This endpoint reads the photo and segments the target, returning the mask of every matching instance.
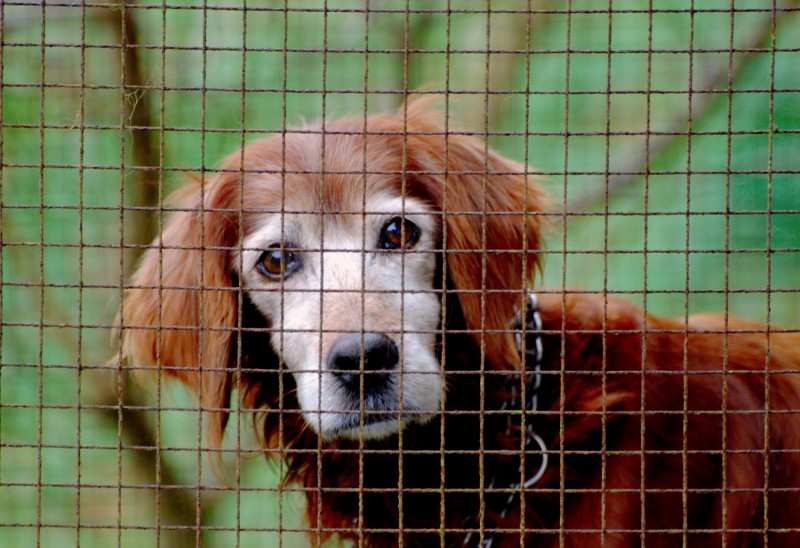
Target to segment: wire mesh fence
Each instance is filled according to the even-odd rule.
[[[0,0],[0,242],[0,545],[431,545],[797,545],[800,541],[800,124],[800,8],[797,1],[561,2],[553,0],[90,2]]]

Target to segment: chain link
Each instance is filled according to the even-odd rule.
[[[512,324],[517,350],[521,360],[526,366],[526,381],[529,392],[529,398],[524,406],[528,413],[538,411],[538,393],[542,380],[543,343],[541,333],[543,328],[537,295],[529,290],[526,309],[518,310]],[[498,514],[502,517],[506,516],[521,490],[531,488],[542,478],[547,468],[549,458],[544,440],[535,432],[531,423],[526,421],[525,453],[535,445],[542,456],[541,464],[535,473],[523,482],[515,482],[508,485],[508,489],[511,491]],[[495,537],[490,534],[485,534],[482,543],[479,539],[479,535],[469,532],[464,539],[463,545],[485,548],[491,548]],[[512,397],[501,405],[501,410],[516,410],[520,402],[516,386],[512,386],[510,390]],[[512,435],[512,416],[509,412],[507,419],[506,435]],[[530,348],[526,344],[526,335],[531,333],[535,334],[533,344]],[[496,479],[494,475],[488,485],[489,489],[494,489]],[[524,477],[523,464],[520,460],[519,477]]]

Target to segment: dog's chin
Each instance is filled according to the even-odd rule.
[[[405,412],[396,411],[391,413],[378,413],[345,415],[340,417],[333,426],[321,434],[324,439],[375,440],[383,439],[396,434],[413,424],[420,424],[431,420],[433,414],[412,414]]]
[[[332,441],[337,439],[356,440],[378,440],[387,438],[398,433],[413,424],[419,424],[429,422],[435,413],[425,413],[409,407],[402,409],[396,408],[373,409],[362,412],[358,411],[330,413],[322,412],[322,420],[317,412],[306,413],[306,419],[310,426],[326,441]]]
[[[362,395],[355,394],[333,375],[322,376],[322,392],[318,391],[320,384],[302,383],[309,377],[299,377],[298,399],[304,419],[308,426],[325,441],[340,439],[355,440],[381,440],[400,433],[411,426],[430,422],[441,411],[441,387],[438,376],[415,374],[405,374],[403,386],[405,395],[399,386],[399,377],[394,375],[381,387],[362,387]],[[313,382],[318,378],[310,377]]]

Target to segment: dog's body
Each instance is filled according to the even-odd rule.
[[[211,416],[209,432],[212,444],[222,441],[232,390],[238,386],[244,407],[261,410],[265,448],[279,448],[289,464],[286,480],[306,487],[311,538],[351,538],[371,546],[394,545],[402,537],[406,545],[520,545],[522,529],[525,545],[679,545],[786,545],[800,544],[800,335],[767,332],[764,326],[705,316],[676,321],[653,317],[622,301],[587,295],[540,294],[541,331],[527,334],[520,349],[513,326],[522,320],[529,283],[539,266],[545,199],[522,167],[496,155],[472,137],[445,133],[417,106],[402,114],[339,122],[255,143],[229,159],[222,173],[189,193],[187,209],[173,216],[157,246],[148,252],[123,306],[123,354],[133,363],[155,364],[195,388]],[[533,347],[542,342],[540,387],[534,385],[524,347]],[[547,448],[542,477],[542,449],[530,432]]]

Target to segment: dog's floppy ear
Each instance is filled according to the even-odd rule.
[[[237,296],[229,266],[230,251],[238,242],[238,216],[233,211],[238,205],[239,173],[220,173],[202,186],[198,184],[178,191],[183,197],[183,209],[170,218],[161,236],[144,255],[121,307],[122,327],[122,357],[129,366],[155,365],[166,375],[178,378],[197,392],[203,409],[210,410],[207,432],[210,442],[216,445],[221,443],[228,415],[231,395],[231,368],[235,368],[234,329],[237,324]]]
[[[546,223],[542,214],[548,205],[544,192],[524,166],[501,156],[474,137],[456,133],[445,133],[441,127],[429,121],[430,115],[412,104],[408,107],[406,125],[407,169],[410,177],[422,184],[422,191],[442,211],[444,222],[442,246],[445,252],[448,275],[458,293],[465,319],[477,342],[484,345],[488,359],[497,367],[516,366],[519,361],[509,331],[509,323],[516,315],[515,306],[521,306],[523,290],[529,286],[541,265],[542,233]]]

